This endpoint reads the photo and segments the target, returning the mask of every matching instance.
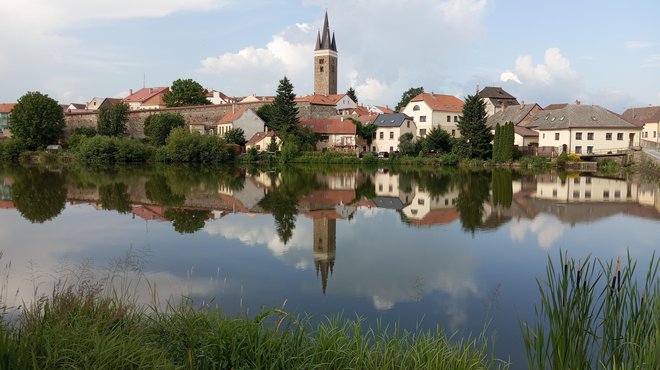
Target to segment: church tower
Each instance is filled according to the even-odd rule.
[[[314,53],[314,94],[323,95],[332,95],[337,94],[337,78],[338,56],[334,33],[331,35],[329,27],[327,11],[326,10],[322,33],[318,31],[317,36],[316,47]]]

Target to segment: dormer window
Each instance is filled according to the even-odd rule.
[[[419,111],[420,109],[419,105],[415,105],[413,108],[413,111]]]

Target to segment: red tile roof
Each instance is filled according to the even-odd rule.
[[[156,87],[154,88],[143,88],[123,99],[123,102],[143,102],[155,96],[163,93],[169,90],[169,87]]]
[[[315,105],[319,105],[336,106],[336,100],[334,100],[328,96],[315,94],[313,95],[308,95],[304,97],[300,97],[295,99],[294,101],[297,102],[308,102],[311,104]]]
[[[330,95],[326,96],[329,97],[327,98],[335,102],[335,104],[341,100],[342,98],[346,96],[346,94],[332,94],[334,95]]]
[[[300,126],[308,128],[316,133],[323,134],[347,134],[356,135],[356,126],[350,119],[338,118],[330,118],[328,119],[309,119],[300,121]]]
[[[248,108],[242,107],[241,107],[233,112],[228,113],[220,119],[219,124],[224,124],[231,123],[240,118],[247,109]]]
[[[409,223],[419,226],[425,226],[445,224],[449,224],[458,219],[460,215],[458,211],[453,208],[448,209],[444,209],[432,210],[426,214],[424,218],[418,220],[416,219],[409,219]]]
[[[360,122],[364,124],[371,123],[375,122],[374,121],[378,116],[378,114],[376,113],[366,113],[368,114],[360,115],[356,119]]]
[[[396,113],[392,109],[386,106],[376,106],[378,105],[374,106],[377,108],[385,114],[389,114]]]
[[[412,99],[411,102],[424,102],[434,111],[457,112],[459,113],[462,112],[463,106],[463,101],[456,97],[450,95],[436,94],[425,93],[421,93]]]
[[[14,103],[4,103],[0,104],[0,113],[10,113],[16,104]]]
[[[258,132],[253,135],[247,142],[246,145],[253,145],[259,142],[265,138],[268,137],[272,137],[277,135],[274,131],[268,131],[266,132]]]

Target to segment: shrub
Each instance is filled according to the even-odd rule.
[[[568,161],[568,154],[565,152],[563,152],[558,156],[557,161],[557,166],[559,167],[563,167],[565,166],[567,161]]]
[[[453,141],[453,143],[451,153],[455,154],[456,155],[460,158],[470,158],[472,153],[471,148],[469,144],[464,138],[458,138]]]
[[[296,157],[298,156],[299,152],[297,145],[291,142],[287,142],[282,146],[281,157],[282,162],[287,163],[291,161]]]
[[[226,142],[220,137],[213,135],[202,135],[196,132],[191,132],[185,127],[173,129],[167,139],[166,149],[169,161],[185,163],[220,163],[229,161],[231,159],[226,148]]]
[[[103,136],[96,136],[91,138],[83,140],[78,147],[77,152],[79,160],[88,163],[105,163],[128,162],[143,162],[150,158],[151,154],[151,149],[137,140],[133,139]]]
[[[445,154],[440,157],[442,164],[446,166],[455,166],[459,164],[460,159],[458,155],[453,153],[447,153],[449,154]]]
[[[88,137],[92,137],[98,135],[97,130],[93,127],[79,127],[74,129],[72,135],[80,135]]]
[[[581,159],[579,155],[574,153],[570,153],[572,154],[568,154],[567,159],[571,162],[579,162]]]
[[[5,140],[0,141],[0,160],[5,161],[14,161],[18,160],[20,155],[24,151],[25,147],[22,142],[16,139],[11,139]]]
[[[185,126],[185,120],[183,116],[177,113],[169,113],[160,113],[151,115],[144,120],[144,132],[149,141],[152,145],[160,146],[165,145],[167,138],[173,129]]]

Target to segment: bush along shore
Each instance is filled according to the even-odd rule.
[[[83,284],[54,290],[50,296],[37,299],[35,304],[23,309],[16,321],[0,321],[0,368],[7,369],[231,369],[424,369],[474,369],[507,368],[508,364],[495,360],[488,348],[489,341],[485,337],[463,340],[449,339],[441,329],[429,332],[411,332],[392,327],[363,328],[361,319],[347,320],[337,317],[312,325],[309,318],[292,317],[280,309],[266,310],[255,316],[225,317],[219,309],[208,306],[196,309],[190,300],[184,299],[175,309],[172,304],[164,311],[151,307],[144,308],[116,296],[108,298],[100,294],[98,289]]]

